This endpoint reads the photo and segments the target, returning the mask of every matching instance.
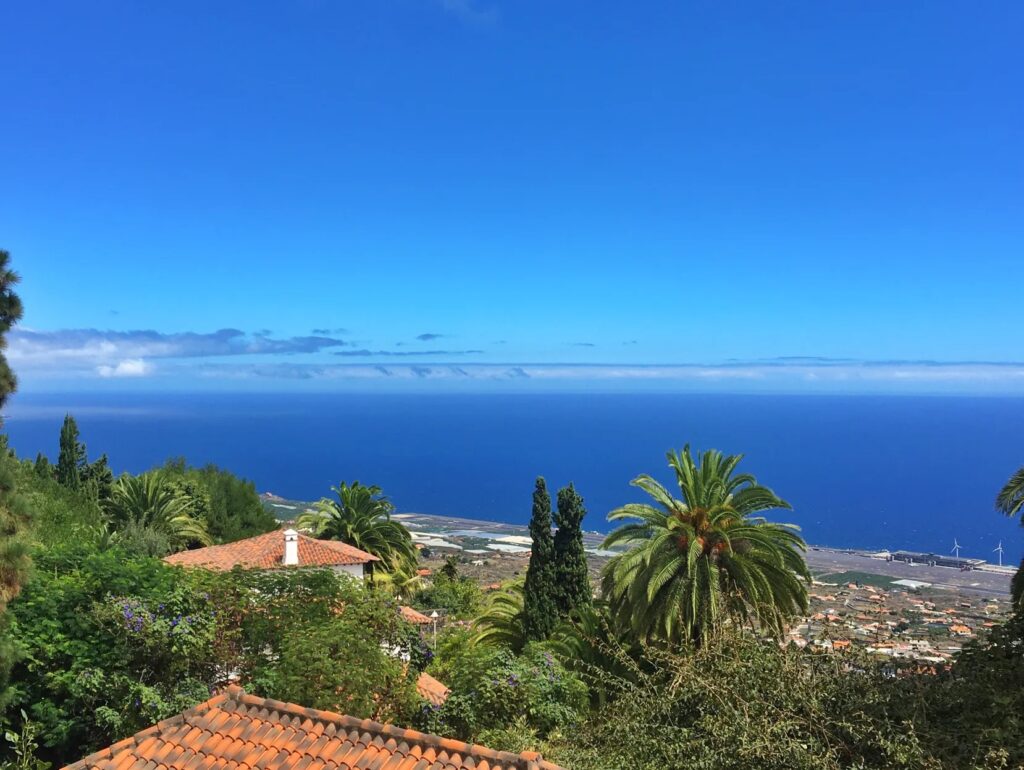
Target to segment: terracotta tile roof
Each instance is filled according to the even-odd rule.
[[[438,680],[425,672],[421,672],[417,680],[417,691],[420,696],[433,705],[440,705],[445,702],[451,690]]]
[[[408,606],[400,606],[400,613],[403,619],[410,623],[417,625],[427,625],[433,622],[431,618]]]
[[[282,567],[285,546],[283,530],[275,531],[230,543],[181,552],[165,557],[164,561],[171,564],[204,568],[214,570],[229,570],[234,567],[271,569]],[[298,533],[298,566],[334,566],[364,564],[379,560],[374,556],[349,545],[334,541],[317,539]]]
[[[333,713],[248,695],[235,686],[192,709],[168,719],[66,767],[70,770],[278,770],[562,770],[533,752],[515,754]]]

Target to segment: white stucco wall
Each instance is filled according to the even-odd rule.
[[[338,574],[347,574],[360,579],[364,577],[364,564],[357,564],[355,565],[338,565],[333,568]]]

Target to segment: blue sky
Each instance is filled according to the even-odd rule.
[[[0,7],[0,85],[5,113],[0,125],[0,241],[22,274],[26,316],[8,351],[26,389],[318,389],[382,387],[658,387],[696,389],[1024,392],[1020,291],[1024,269],[1024,9],[1018,3],[630,3],[506,0],[297,0],[293,2],[9,2]]]

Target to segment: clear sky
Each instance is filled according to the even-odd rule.
[[[0,241],[22,275],[26,316],[9,349],[25,388],[344,388],[392,382],[441,388],[536,382],[567,387],[596,380],[613,387],[991,391],[1024,393],[1021,288],[1024,278],[1024,4],[1014,2],[596,2],[592,0],[301,0],[270,2],[26,2],[0,4]]]

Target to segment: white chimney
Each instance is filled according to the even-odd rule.
[[[284,552],[283,565],[292,566],[299,564],[298,551],[298,534],[296,530],[292,529],[284,530],[285,547]]]

